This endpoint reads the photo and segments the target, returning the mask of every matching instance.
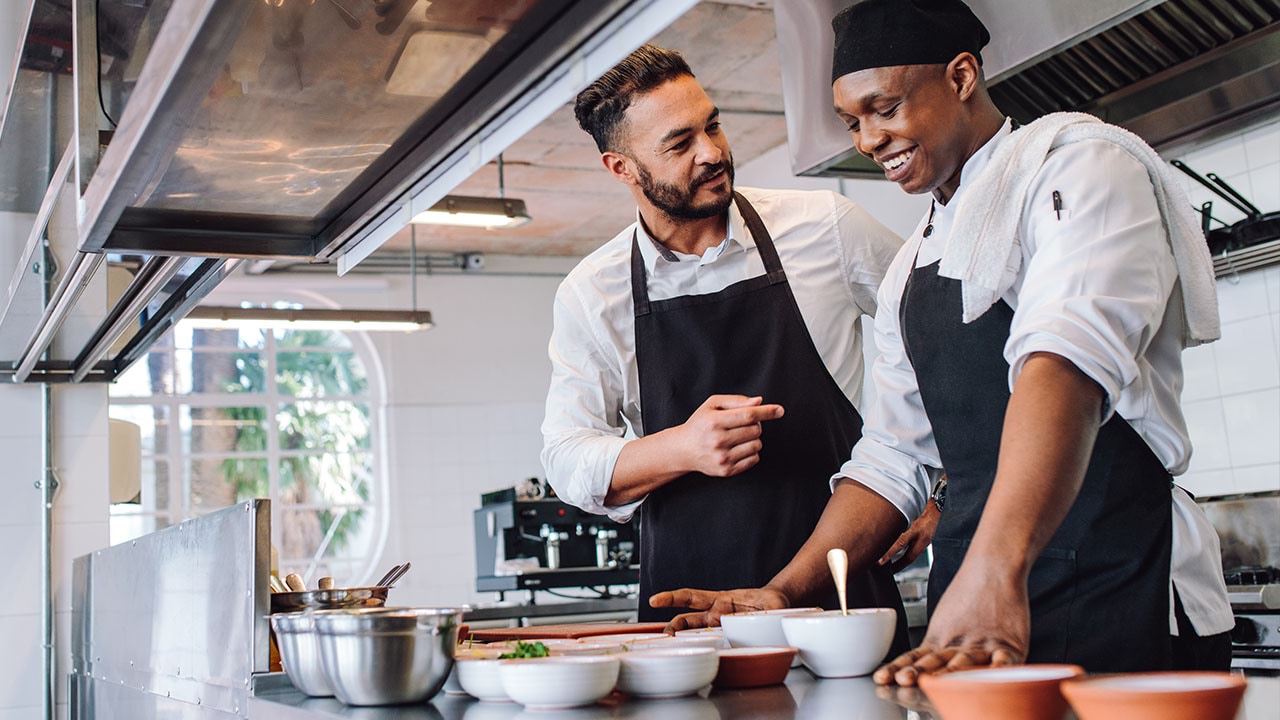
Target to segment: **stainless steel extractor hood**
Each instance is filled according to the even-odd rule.
[[[610,67],[689,9],[697,0],[320,0],[28,0],[20,58],[0,112],[0,209],[29,214],[31,227],[13,243],[18,261],[0,302],[0,376],[19,382],[111,381],[245,259],[285,257],[350,268]],[[132,267],[131,277],[98,324],[67,340],[63,325],[105,266]],[[45,246],[57,245],[63,257],[50,258]]]
[[[1128,128],[1160,150],[1227,132],[1280,106],[1280,3],[1276,0],[1094,0],[1068,3],[1045,0],[969,0],[969,4],[989,28],[994,39],[982,55],[992,94],[1000,108],[1023,122],[1059,110],[1081,110]],[[831,51],[830,19],[851,0],[800,0],[775,5],[787,111],[789,145],[793,170],[796,174],[883,177],[881,172],[855,152],[846,130],[832,115],[829,70]]]

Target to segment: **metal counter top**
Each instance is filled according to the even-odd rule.
[[[613,695],[595,706],[563,711],[528,711],[514,703],[482,703],[465,696],[437,695],[430,703],[377,708],[351,708],[332,698],[307,698],[290,687],[271,689],[261,688],[248,705],[249,720],[321,720],[340,719],[377,720],[599,720],[610,718],[659,718],[674,720],[715,720],[739,718],[891,720],[937,720],[926,699],[917,689],[876,688],[869,678],[819,680],[801,668],[790,672],[785,685],[747,690],[703,690],[699,695],[678,699],[640,701]],[[1274,720],[1280,717],[1280,678],[1250,677],[1249,688],[1237,720]]]

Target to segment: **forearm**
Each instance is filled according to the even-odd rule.
[[[1025,582],[1031,567],[1070,510],[1081,488],[1098,430],[1103,398],[1103,389],[1064,358],[1048,353],[1035,353],[1026,361],[1009,401],[1004,424],[996,478],[964,564],[980,564],[984,572],[1003,573],[1007,579]]]
[[[873,566],[884,551],[907,527],[907,521],[894,505],[876,493],[854,481],[844,480],[837,485],[815,529],[792,561],[769,582],[768,588],[780,592],[793,607],[829,588],[831,581],[826,559],[827,551],[840,546],[848,551],[850,573],[857,573]]]
[[[648,494],[690,471],[680,460],[680,454],[673,451],[671,430],[664,431],[630,441],[623,448],[616,462],[605,502],[609,505],[622,505],[640,500]]]

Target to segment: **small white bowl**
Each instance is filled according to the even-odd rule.
[[[581,641],[585,643],[604,645],[625,645],[629,646],[641,642],[658,640],[669,637],[663,633],[629,633],[625,634],[594,636]]]
[[[618,689],[627,694],[643,698],[671,698],[689,695],[710,684],[715,677],[719,667],[718,651],[711,648],[666,648],[640,649],[618,656],[622,664],[618,680]]]
[[[728,642],[723,635],[704,634],[689,636],[667,636],[657,639],[641,641],[629,646],[633,650],[644,650],[656,648],[698,648],[725,649],[729,648]]]
[[[893,641],[897,620],[895,610],[886,608],[851,609],[846,617],[838,610],[790,616],[782,619],[781,624],[787,644],[797,648],[803,664],[820,677],[854,677],[870,674],[882,663]]]
[[[610,694],[616,685],[620,671],[620,660],[615,656],[561,656],[555,657],[503,661],[500,671],[503,687],[510,698],[530,709],[557,709],[591,705]]]
[[[782,630],[782,619],[788,616],[822,612],[821,608],[788,608],[729,614],[721,617],[721,626],[730,645],[735,648],[748,647],[774,647],[790,645]],[[800,665],[800,660],[798,655],[791,666],[796,667]]]
[[[550,650],[552,656],[585,656],[619,654],[626,651],[629,647],[619,643],[615,644],[588,642],[581,642],[571,645],[562,645]]]
[[[501,666],[505,661],[496,658],[460,657],[455,664],[458,682],[464,692],[483,702],[510,702],[511,698],[505,690],[500,671]]]

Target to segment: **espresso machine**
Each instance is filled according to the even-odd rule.
[[[619,524],[603,516],[590,514],[553,498],[531,499],[526,493],[518,496],[515,487],[481,495],[481,506],[473,515],[476,556],[477,591],[503,593],[510,591],[638,584],[639,546],[636,527],[632,524]]]

